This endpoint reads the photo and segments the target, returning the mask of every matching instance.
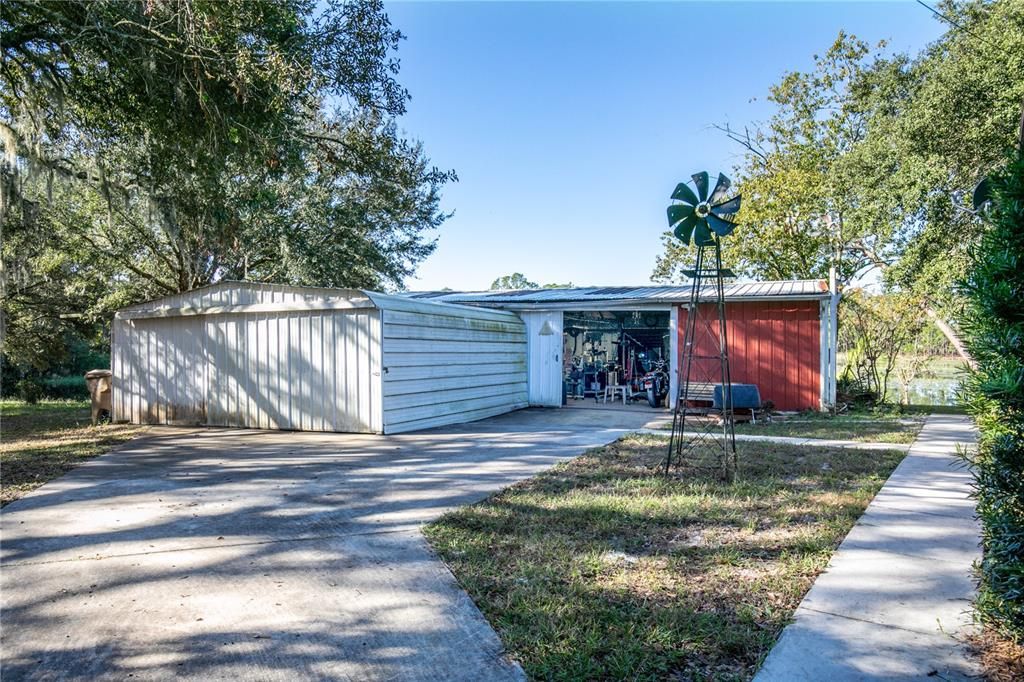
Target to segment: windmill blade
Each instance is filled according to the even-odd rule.
[[[702,202],[707,199],[708,193],[709,174],[705,171],[691,175],[698,191],[699,200]]]
[[[699,201],[696,195],[689,187],[686,183],[679,183],[672,194],[670,199],[684,201],[692,205],[696,205]]]
[[[689,187],[687,183],[679,183],[671,195],[672,200],[678,202],[667,207],[667,216],[670,228],[675,236],[689,246],[691,242],[700,247],[718,244],[720,238],[731,234],[737,225],[731,217],[740,210],[741,200],[739,195],[727,200],[727,195],[731,187],[731,181],[723,173],[718,173],[717,180],[709,198],[709,174],[705,171],[691,175],[695,191]]]
[[[670,228],[674,226],[681,221],[688,217],[694,217],[694,208],[695,207],[683,204],[677,204],[667,207],[667,214]]]
[[[710,213],[707,217],[707,221],[712,230],[721,237],[727,236],[732,232],[736,225],[736,223],[722,219]]]
[[[714,242],[711,232],[706,221],[700,220],[694,231],[694,243],[699,246],[713,244]]]
[[[737,194],[737,196],[716,205],[713,205],[710,210],[711,214],[718,215],[718,216],[735,214],[739,211],[741,203],[741,196]]]
[[[719,173],[718,179],[715,187],[708,201],[712,204],[720,202],[725,196],[728,190],[731,186],[731,181],[723,174]]]
[[[702,221],[694,215],[691,215],[679,222],[674,231],[674,235],[688,246],[695,227]]]

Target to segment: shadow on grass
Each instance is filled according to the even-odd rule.
[[[709,478],[664,478],[654,469],[664,453],[664,438],[631,437],[515,486],[482,503],[446,515],[425,529],[428,537],[530,675],[539,679],[747,679],[752,675],[831,554],[903,455],[897,452],[871,452],[744,443],[738,484],[731,486]]]
[[[4,400],[0,405],[2,436],[0,443],[0,465],[4,471],[0,483],[0,506],[8,504],[41,485],[68,472],[87,460],[101,454],[130,439],[139,432],[139,428],[125,425],[103,425],[96,427],[91,425],[89,403],[84,401],[45,401],[35,404]]]
[[[765,435],[788,437],[849,440],[867,442],[884,442],[906,444],[913,441],[923,424],[925,417],[934,410],[909,406],[899,407],[881,407],[860,409],[836,415],[816,411],[812,411],[791,415],[777,416],[771,423],[739,423],[736,428],[736,434]]]

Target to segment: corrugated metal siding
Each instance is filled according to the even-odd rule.
[[[504,413],[527,406],[526,345],[525,326],[515,314],[483,309],[423,303],[399,297],[368,293],[382,310],[383,328],[383,423],[385,433],[395,433],[475,420]]]
[[[112,355],[114,418],[139,423],[192,424],[323,431],[376,432],[382,431],[380,311],[372,309],[225,314],[115,320]],[[204,296],[214,293],[204,305],[265,302],[243,292],[202,291]],[[195,305],[197,300],[188,293],[160,301],[161,306]],[[281,292],[267,291],[265,296],[283,296]]]
[[[762,302],[727,304],[727,330],[731,377],[733,382],[757,384],[762,400],[771,400],[779,410],[819,409],[821,390],[819,304],[815,301],[796,301],[790,302],[766,301]],[[699,337],[697,355],[717,355],[717,323],[714,333]],[[682,336],[685,332],[686,309],[682,306],[679,312],[679,348],[683,347]],[[701,313],[717,317],[717,313],[711,305],[705,305]],[[711,366],[695,371],[696,376],[716,369]]]
[[[132,306],[120,312],[113,326],[114,418],[141,423],[180,423],[267,428],[359,432],[398,432],[472,420],[526,407],[526,341],[523,323],[514,313],[415,300],[365,291],[226,282]],[[257,311],[224,307],[261,305]],[[386,352],[388,373],[382,372]]]

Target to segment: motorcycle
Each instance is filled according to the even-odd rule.
[[[654,362],[651,370],[643,375],[640,380],[640,387],[642,391],[646,396],[649,406],[656,409],[662,405],[669,391],[669,376],[666,370],[666,364],[662,359]]]

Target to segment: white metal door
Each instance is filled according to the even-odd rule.
[[[562,379],[563,325],[562,312],[522,312],[521,316],[525,323],[527,332],[528,396],[530,405],[537,406],[560,407],[562,403]]]

